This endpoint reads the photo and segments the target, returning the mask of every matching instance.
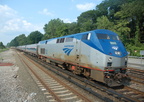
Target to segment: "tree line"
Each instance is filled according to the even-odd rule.
[[[0,44],[0,49],[4,49],[5,47],[1,41]]]
[[[25,34],[22,34],[16,37],[9,43],[6,45],[9,47],[13,46],[14,47],[24,45],[37,43],[42,40],[43,34],[41,32],[37,31],[35,31],[31,32],[26,38]]]
[[[25,34],[22,34],[16,37],[9,43],[8,42],[8,46],[16,46],[30,44],[37,43],[41,40],[44,40],[56,37],[58,37],[71,34],[88,31],[96,29],[108,29],[113,31],[117,33],[120,37],[127,49],[130,53],[132,55],[138,55],[140,50],[144,50],[144,5],[144,0],[104,0],[103,2],[98,5],[97,5],[95,9],[84,12],[79,15],[76,22],[69,23],[65,23],[60,19],[59,18],[50,20],[47,24],[45,24],[43,28],[44,30],[44,34],[43,34],[38,31],[35,31],[31,32],[26,38]]]

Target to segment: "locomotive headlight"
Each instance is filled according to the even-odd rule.
[[[119,51],[115,51],[115,54],[120,56],[121,54],[121,52]]]
[[[125,57],[125,66],[127,66],[128,59],[129,58]]]
[[[129,60],[127,59],[129,58],[125,57],[125,61]]]

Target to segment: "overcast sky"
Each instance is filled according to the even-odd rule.
[[[50,21],[52,19],[60,18],[62,20],[66,23],[70,23],[76,21],[78,16],[83,12],[89,10],[95,9],[96,5],[100,4],[103,0],[0,0],[0,42],[3,42],[4,44],[5,45],[17,36],[21,34],[25,34],[26,36],[33,31],[39,30],[38,31],[42,32],[40,33],[44,33],[43,29],[44,25]]]

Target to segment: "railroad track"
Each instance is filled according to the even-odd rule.
[[[41,86],[41,90],[46,92],[44,92],[44,93],[48,99],[49,101],[50,102],[56,102],[54,101],[61,102],[68,102],[70,101],[75,102],[73,101],[78,102],[90,102],[92,101],[77,91],[70,87],[66,84],[57,78],[41,66],[33,61],[19,54],[18,54],[21,59],[20,59],[29,69],[31,73],[33,78],[34,78],[38,85],[39,86]],[[29,62],[31,63],[27,63],[27,59]],[[31,64],[32,63],[34,64]]]
[[[137,87],[133,87],[133,88],[128,85],[129,86],[126,86],[123,88],[116,90],[117,91],[127,96],[128,97],[132,98],[133,99],[137,102],[144,102],[144,91],[143,90],[139,90],[139,88]],[[144,71],[142,70],[137,69],[133,68],[127,68],[129,73],[128,73],[130,77],[132,82],[131,83],[131,84],[144,85]]]
[[[126,86],[122,87],[124,88],[116,89],[116,91],[126,96],[127,97],[131,98],[132,99],[134,100],[132,101],[139,102],[144,102],[144,92],[142,92],[133,88]]]
[[[126,68],[128,69],[130,73],[128,73],[132,76],[133,76],[144,79],[144,70],[142,70],[131,68]],[[144,67],[144,66],[143,65],[143,67]]]
[[[130,73],[128,73],[131,78],[132,81],[142,84],[144,84],[144,71],[142,70],[131,68],[127,68],[129,72]]]
[[[134,98],[132,94],[131,97],[128,93],[127,96],[124,92],[123,94],[122,91],[116,91],[118,90],[114,91],[116,90],[111,88],[106,88],[104,85],[104,87],[96,83],[95,83],[83,78],[79,78],[81,77],[75,75],[68,71],[64,70],[63,70],[57,66],[52,65],[44,62],[43,61],[38,59],[31,56],[28,57],[30,57],[37,62],[41,64],[45,67],[49,67],[48,69],[52,71],[53,69],[55,73],[61,76],[62,76],[61,73],[70,74],[67,76],[65,76],[65,80],[66,79],[74,83],[77,83],[77,85],[90,93],[104,101],[109,102],[116,101],[116,100],[120,101],[129,102],[140,102],[138,101],[142,102],[140,101],[144,99],[142,97],[144,96],[141,96],[141,100],[138,100],[135,96]],[[104,93],[103,95],[97,94],[100,92],[95,91],[95,89],[99,89],[99,90],[104,92],[105,93],[107,94],[105,95]],[[76,81],[70,79],[72,79],[75,78],[83,83],[83,86],[76,82]],[[133,95],[134,93],[138,94],[140,94],[135,92],[137,91],[134,91]],[[123,88],[122,88],[121,90],[127,90]],[[52,68],[52,69],[50,68],[51,66]],[[140,98],[140,95],[139,96]],[[110,98],[111,97],[113,98]],[[114,98],[116,99],[113,99]]]

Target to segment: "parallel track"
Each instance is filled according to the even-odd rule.
[[[126,86],[123,87],[125,88],[117,89],[116,91],[126,96],[127,97],[131,98],[132,99],[134,100],[132,101],[139,102],[144,102],[144,92],[142,92],[133,88]]]
[[[104,101],[108,102],[112,102],[113,100],[110,98],[106,96],[101,95],[94,91],[96,89],[98,89],[104,92],[113,97],[114,97],[120,101],[129,102],[143,102],[144,100],[144,96],[143,98],[144,94],[143,96],[144,93],[137,90],[135,90],[131,88],[131,89],[127,87],[125,87],[115,91],[115,89],[105,87],[105,86],[92,82],[84,78],[78,77],[80,76],[75,75],[70,72],[66,70],[63,70],[57,66],[52,65],[42,61],[43,60],[38,59],[35,57],[30,56],[26,54],[29,57],[33,60],[40,64],[49,70],[52,71],[66,79],[74,83],[78,86],[82,88],[90,93]],[[81,81],[81,83],[77,83],[74,79],[73,81],[74,78],[80,81]],[[83,85],[79,85],[82,83],[83,83]],[[66,75],[63,75],[64,74]],[[132,91],[133,90],[135,91]]]
[[[22,58],[20,60],[29,68],[31,72],[33,77],[34,77],[36,81],[37,79],[37,82],[41,83],[41,84],[43,87],[42,91],[43,90],[47,90],[47,94],[49,99],[49,101],[54,101],[61,102],[66,101],[64,102],[72,101],[83,102],[83,101],[87,102],[91,102],[92,101],[88,99],[88,98],[84,96],[80,93],[70,87],[61,81],[45,69],[41,66],[38,64],[27,58],[20,55],[18,56]],[[35,65],[35,66],[28,64],[26,60],[27,60]]]
[[[109,98],[103,96],[103,97],[94,91],[93,90],[92,88],[93,87],[100,90],[107,93],[107,94],[112,96],[116,98],[121,101],[136,102],[137,102],[141,101],[133,97],[128,97],[130,96],[123,94],[125,93],[121,93],[110,88],[106,88],[104,85],[104,87],[96,83],[94,83],[88,80],[84,79],[72,74],[71,72],[64,70],[61,69],[56,66],[46,63],[38,59],[32,57],[32,59],[36,61],[46,67],[51,67],[53,68],[48,70],[54,70],[52,69],[56,70],[56,68],[59,75],[60,75],[61,72],[69,74],[68,76],[70,80],[71,78],[72,80],[72,77],[77,79],[80,80],[80,81],[85,83],[85,86],[80,86],[86,89],[85,90],[89,91],[91,93],[97,97],[101,98],[99,97],[101,97],[102,100],[106,100],[107,102],[110,101],[108,102],[114,101]],[[88,87],[86,86],[90,86],[88,85],[93,86],[92,87]],[[58,71],[59,69],[59,73]]]
[[[127,68],[129,72],[130,73],[128,73],[132,80],[133,81],[144,85],[144,70],[142,70],[131,68]],[[144,66],[143,65],[143,67],[144,67]]]

